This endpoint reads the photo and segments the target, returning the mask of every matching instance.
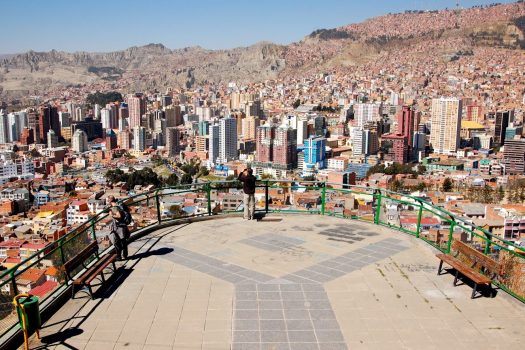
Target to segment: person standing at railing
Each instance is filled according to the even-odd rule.
[[[118,203],[114,196],[108,196],[107,200],[111,208],[110,213],[113,219],[110,227],[111,231],[109,238],[114,246],[116,255],[118,260],[127,259],[128,255],[128,248],[127,244],[130,236],[130,232],[128,226],[132,220],[131,215],[128,208],[118,204]]]
[[[238,180],[243,183],[244,201],[244,219],[251,220],[254,218],[255,208],[255,197],[254,197],[256,185],[256,178],[253,174],[253,170],[250,168],[244,170],[238,175]]]

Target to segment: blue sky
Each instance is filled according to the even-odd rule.
[[[25,52],[29,50],[44,51],[54,49],[68,51],[112,51],[149,43],[162,43],[171,49],[199,45],[205,48],[216,49],[246,46],[264,40],[285,44],[300,40],[315,29],[336,27],[392,12],[401,12],[408,9],[435,9],[455,6],[456,0],[260,0],[256,1],[250,0],[103,0],[1,0],[2,17],[0,24],[0,54]],[[465,7],[496,2],[496,0],[461,0],[461,6]],[[514,2],[504,0],[497,2]]]

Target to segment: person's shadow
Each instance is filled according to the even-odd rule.
[[[155,250],[149,250],[141,253],[137,253],[129,257],[128,260],[136,260],[144,258],[155,255],[165,255],[170,253],[174,251],[174,248],[162,247]]]
[[[78,349],[64,342],[68,339],[79,335],[83,333],[82,329],[75,327],[71,327],[55,333],[44,336],[40,339],[42,345],[32,349],[46,349],[50,346],[56,346],[60,345],[70,349]]]

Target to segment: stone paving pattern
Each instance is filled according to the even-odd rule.
[[[437,260],[430,246],[404,234],[368,224],[336,218],[298,215],[284,216],[282,221],[248,222],[236,217],[219,219],[162,229],[132,244],[133,258],[123,264],[110,285],[99,292],[96,300],[90,300],[82,292],[58,311],[42,329],[43,342],[33,339],[31,348],[126,349],[385,349],[489,348],[521,349],[524,342],[525,307],[500,291],[496,298],[470,299],[471,288],[467,285],[452,287],[452,275],[436,276]]]

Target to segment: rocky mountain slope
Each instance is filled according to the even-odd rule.
[[[71,53],[57,51],[43,52],[30,51],[22,54],[0,57],[0,97],[13,97],[31,94],[41,94],[51,89],[58,89],[79,84],[93,85],[113,82],[122,90],[139,90],[172,86],[183,86],[188,87],[207,82],[249,81],[253,82],[277,78],[296,77],[317,72],[363,66],[413,48],[422,55],[452,57],[458,52],[468,52],[474,55],[483,54],[483,50],[475,50],[481,47],[505,50],[520,50],[525,48],[525,4],[521,1],[516,3],[455,11],[408,12],[377,17],[358,24],[354,24],[338,28],[317,30],[300,41],[286,46],[263,42],[247,47],[225,50],[208,50],[198,47],[171,50],[160,44],[154,44],[106,53],[75,52]]]

